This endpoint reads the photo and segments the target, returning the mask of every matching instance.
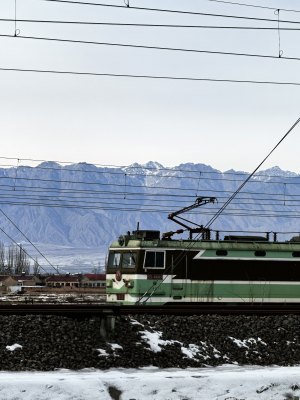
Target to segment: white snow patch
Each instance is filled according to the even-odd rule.
[[[203,348],[201,348],[197,345],[193,344],[189,344],[189,346],[188,348],[183,346],[181,348],[182,353],[187,357],[191,359],[193,359],[197,356],[202,358],[205,360],[212,358],[207,354],[205,354],[208,348],[207,344],[203,342],[200,343],[203,345]],[[215,351],[219,353],[218,350],[214,349]],[[220,357],[219,355],[216,357]]]
[[[220,358],[221,356],[220,350],[219,352],[216,348],[213,347],[213,351],[215,359],[216,358]]]
[[[108,343],[109,347],[110,345],[113,351],[114,350],[118,349],[123,350],[123,347],[121,345],[114,343]]]
[[[101,356],[108,357],[110,355],[105,351],[107,350],[102,349],[98,349],[96,350],[100,353],[99,356]]]
[[[194,344],[189,344],[189,348],[183,347],[182,345],[181,349],[182,353],[186,355],[188,358],[192,359],[200,353],[200,347]]]
[[[258,337],[257,339],[251,338],[243,340],[237,339],[230,336],[229,335],[229,339],[231,339],[237,346],[241,348],[245,348],[249,349],[251,346],[252,345],[256,345],[254,344],[260,343],[266,346],[267,345],[262,339]]]
[[[138,325],[144,327],[144,325],[137,321],[133,319],[131,319],[130,322],[132,325]]]
[[[234,338],[229,336],[229,337],[237,346],[241,348],[243,347],[249,349],[249,347],[250,346],[246,345],[245,340],[241,341],[243,340],[236,339]]]
[[[23,346],[19,344],[14,344],[10,346],[6,346],[6,349],[12,352],[13,351],[15,351],[17,349],[22,349]]]
[[[266,344],[259,336],[257,339],[257,343],[258,342],[266,346],[267,346],[267,342]]]
[[[165,345],[177,343],[181,344],[180,342],[172,340],[164,340],[160,339],[163,332],[159,331],[152,331],[154,332],[146,331],[141,331],[141,338],[150,346],[150,350],[154,352],[161,352],[162,349],[161,346],[167,346]]]
[[[299,397],[300,392],[299,387],[300,366],[292,367],[267,367],[251,366],[247,367],[235,366],[227,364],[219,367],[179,369],[161,369],[153,367],[138,369],[85,370],[79,371],[60,370],[53,372],[0,372],[0,399],[10,400],[111,400],[109,388],[113,386],[121,392],[120,399],[154,400],[177,400],[182,399],[197,400],[201,399],[210,400],[240,399],[255,400],[280,400],[287,398]]]

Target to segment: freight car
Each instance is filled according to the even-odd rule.
[[[107,301],[125,304],[144,304],[159,305],[173,303],[201,303],[205,302],[233,304],[240,303],[300,303],[300,238],[296,237],[284,242],[277,241],[277,235],[273,233],[271,241],[269,232],[263,236],[239,235],[227,235],[220,240],[220,232],[214,232],[214,239],[210,230],[201,226],[189,230],[190,235],[189,239],[173,239],[174,232],[168,232],[162,235],[158,231],[138,229],[121,236],[110,246],[106,271]],[[174,213],[168,217],[174,219]],[[197,238],[192,237],[196,232]],[[182,229],[175,233],[182,233]]]

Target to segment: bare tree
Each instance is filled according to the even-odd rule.
[[[13,274],[17,275],[26,274],[26,275],[30,273],[30,262],[27,254],[23,248],[22,245],[10,245],[7,251],[5,272],[8,274]]]
[[[6,273],[9,274],[13,274],[14,272],[14,246],[10,245],[7,251],[6,260]]]
[[[30,262],[29,262],[27,254],[23,248],[21,244],[20,246],[15,246],[14,249],[14,272],[16,275],[25,274],[29,274],[30,270]]]
[[[6,269],[5,262],[5,248],[3,242],[0,242],[0,274],[4,274],[5,272],[5,267]]]
[[[33,275],[36,276],[40,274],[40,266],[38,262],[37,257],[34,262],[33,269]]]

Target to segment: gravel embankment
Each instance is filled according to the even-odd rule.
[[[253,316],[213,316],[147,316],[125,317],[117,319],[115,329],[105,340],[100,336],[100,318],[88,318],[80,319],[52,316],[0,316],[0,370],[20,371],[25,370],[53,370],[59,368],[78,369],[95,367],[104,369],[114,367],[136,368],[151,365],[163,368],[178,367],[182,368],[231,363],[265,365],[292,365],[300,363],[300,316],[257,317]],[[16,344],[21,346],[7,348]]]

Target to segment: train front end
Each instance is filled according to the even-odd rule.
[[[118,240],[110,245],[106,269],[106,288],[107,302],[126,304],[136,304],[143,301],[147,293],[151,293],[152,288],[157,284],[157,280],[162,279],[162,274],[165,268],[165,251],[156,248],[160,239],[160,231],[136,231],[120,236]],[[163,300],[154,295],[148,302],[158,304],[163,304]]]

